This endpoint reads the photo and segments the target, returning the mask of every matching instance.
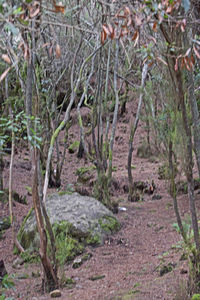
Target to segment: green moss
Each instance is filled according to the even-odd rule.
[[[76,175],[79,176],[83,175],[89,171],[95,170],[97,168],[94,166],[91,166],[87,167],[81,167],[76,170]]]
[[[194,294],[191,299],[192,300],[200,300],[200,294]]]
[[[93,234],[89,235],[86,239],[86,243],[87,245],[96,246],[101,244],[101,240],[98,234],[92,235]]]
[[[24,246],[30,245],[30,239],[25,235],[24,231],[24,227],[26,222],[30,216],[33,210],[34,210],[33,206],[29,211],[25,218],[24,219],[21,226],[19,231],[17,235],[17,238],[24,248],[26,249],[27,247]],[[15,254],[19,254],[19,251],[16,246],[14,246],[13,253]],[[23,244],[22,242],[23,240]]]
[[[80,254],[83,252],[84,248],[83,244],[79,243],[78,240],[71,236],[72,226],[69,222],[68,222],[63,221],[58,224],[54,224],[53,226],[53,230],[56,242],[56,250],[57,248],[56,254],[56,258],[59,264],[59,265],[63,265],[67,262],[71,261],[75,256]]]
[[[88,167],[81,167],[76,170],[76,174],[78,177],[78,179],[79,181],[84,183],[90,180],[93,176],[93,171],[97,168],[94,166],[90,166]]]
[[[69,147],[68,149],[69,153],[73,153],[77,150],[78,150],[80,142],[78,141],[74,141]]]
[[[23,260],[25,263],[36,263],[40,261],[39,254],[37,253],[31,253],[28,251],[26,251],[22,253],[21,252],[20,256]]]
[[[117,232],[120,228],[120,224],[117,220],[117,219],[111,216],[107,216],[103,217],[99,219],[99,223],[101,227],[106,233],[111,234],[109,233]]]

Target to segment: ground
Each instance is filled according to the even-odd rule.
[[[75,299],[90,300],[133,299],[144,300],[162,299],[168,300],[173,299],[178,292],[182,300],[180,288],[185,286],[188,275],[188,262],[180,259],[184,250],[180,246],[181,237],[172,226],[176,221],[171,197],[168,192],[168,183],[164,180],[158,180],[158,168],[163,159],[155,155],[145,159],[137,157],[137,148],[144,142],[145,134],[141,123],[134,139],[133,163],[134,167],[132,171],[134,180],[154,181],[156,186],[155,194],[159,194],[161,199],[153,200],[152,195],[144,194],[143,201],[135,203],[127,202],[128,194],[122,189],[113,192],[113,199],[118,200],[119,206],[127,209],[121,210],[116,216],[122,225],[120,231],[105,241],[103,246],[95,248],[86,249],[93,256],[79,268],[73,269],[71,264],[65,265],[60,272],[60,276],[64,275],[73,279],[75,283],[71,288],[61,288],[61,300]],[[17,269],[13,268],[13,262],[17,256],[13,254],[12,235],[9,228],[0,241],[0,258],[4,260],[8,272],[15,275],[15,289],[8,294],[16,299],[23,300],[49,300],[50,296],[41,292],[42,273],[39,265],[24,264]],[[18,228],[32,204],[32,200],[28,193],[31,184],[29,154],[27,150],[22,149],[15,155],[13,188],[21,195],[27,195],[28,205],[14,203],[14,212]],[[114,149],[114,159],[113,164],[115,168],[113,175],[117,182],[127,184],[127,158],[130,121],[136,110],[130,101],[126,116],[119,118]],[[76,169],[87,164],[84,159],[78,159],[76,153],[66,153],[65,165],[62,178],[62,190],[70,184],[74,184],[77,180]],[[182,216],[185,218],[189,215],[189,211],[187,195],[180,195],[178,198]],[[70,130],[70,142],[74,142],[79,133],[78,125],[74,121],[74,126]],[[8,205],[1,203],[0,216],[8,215]],[[8,182],[9,163],[6,165],[4,177],[4,182],[6,186]],[[161,276],[160,273],[164,266],[170,266],[171,271]],[[37,279],[32,276],[33,271],[41,274]],[[199,203],[200,195],[196,192],[197,206],[200,207]],[[91,280],[93,276],[99,276],[99,280]],[[49,193],[56,190],[50,189]],[[9,156],[5,159],[9,162]]]

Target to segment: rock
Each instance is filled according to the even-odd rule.
[[[75,268],[79,268],[83,263],[84,262],[88,260],[92,257],[92,254],[91,253],[87,253],[85,254],[81,257],[76,258],[73,262],[72,267]]]
[[[58,290],[55,290],[51,292],[50,293],[51,298],[56,298],[61,297],[61,291],[57,289]]]
[[[14,269],[20,269],[21,267],[22,264],[23,266],[24,260],[24,259],[20,257],[18,257],[13,261],[12,266]]]
[[[77,239],[77,240],[87,244],[95,245],[103,243],[107,236],[118,230],[121,226],[111,211],[107,209],[104,205],[92,197],[82,196],[77,193],[69,194],[53,194],[47,197],[46,203],[46,207],[51,223],[56,230],[58,236],[63,227],[66,231],[65,234]],[[28,214],[23,223],[18,234],[18,239],[25,250],[27,249],[30,251],[38,250],[39,244],[39,235],[37,232],[34,212],[32,209]],[[58,228],[60,223],[62,228]]]

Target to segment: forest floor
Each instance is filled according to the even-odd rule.
[[[93,256],[78,269],[73,269],[70,264],[65,265],[62,271],[66,277],[71,277],[76,283],[70,288],[61,288],[61,300],[75,299],[90,300],[127,300],[131,299],[146,300],[161,299],[172,300],[178,292],[179,299],[184,299],[182,291],[187,283],[188,273],[188,260],[179,260],[184,252],[180,242],[181,238],[172,225],[176,222],[172,199],[168,193],[169,187],[167,181],[158,179],[158,168],[162,163],[162,159],[157,155],[152,155],[147,159],[137,157],[137,149],[144,142],[146,135],[141,123],[137,131],[134,142],[133,163],[134,167],[132,171],[134,180],[142,180],[150,183],[154,180],[156,187],[155,194],[160,195],[162,199],[154,200],[153,195],[143,194],[143,201],[133,203],[127,201],[128,195],[121,187],[127,180],[127,158],[130,121],[136,110],[131,101],[127,108],[127,112],[124,117],[119,118],[114,147],[113,164],[115,168],[113,176],[119,183],[119,189],[113,192],[113,198],[119,202],[119,206],[126,208],[126,211],[120,211],[116,216],[122,225],[120,231],[105,241],[103,246],[87,249]],[[9,291],[8,295],[21,300],[41,300],[50,299],[49,294],[42,294],[41,289],[42,274],[40,265],[24,264],[17,269],[13,268],[13,261],[17,258],[13,253],[12,235],[11,229],[8,229],[0,241],[0,259],[4,260],[7,271],[11,274],[15,274],[15,286],[13,291]],[[31,185],[29,152],[23,149],[15,155],[14,172],[14,180],[13,187],[16,192],[27,197],[28,205],[14,203],[14,212],[18,228],[32,204],[32,199],[28,194],[27,187]],[[87,165],[86,160],[77,158],[77,153],[71,154],[67,153],[63,172],[61,189],[65,189],[67,185],[76,183],[77,179],[75,172],[78,167]],[[180,195],[178,199],[182,218],[187,219],[189,215],[189,207],[187,195]],[[79,130],[76,121],[70,129],[69,143],[78,138]],[[0,204],[0,216],[8,216],[8,204]],[[4,182],[6,186],[8,182],[9,164],[5,167]],[[32,278],[33,270],[41,272],[40,278]],[[200,208],[200,195],[196,193],[198,212]],[[96,274],[102,278],[94,281],[90,278]],[[166,269],[170,269],[172,271],[164,274]],[[49,193],[56,191],[50,188]],[[27,273],[29,276],[20,276]]]

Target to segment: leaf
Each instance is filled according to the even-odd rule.
[[[142,25],[142,21],[141,17],[140,17],[136,15],[135,18],[135,22],[136,26],[141,26]]]
[[[101,33],[101,41],[102,45],[103,45],[107,37],[107,35],[105,31],[103,30]]]
[[[61,52],[60,45],[58,44],[56,44],[56,58],[60,58],[61,54]]]
[[[60,12],[64,14],[65,10],[65,5],[64,7],[60,1],[58,4],[56,4],[54,3],[55,12],[58,13]]]
[[[10,66],[8,69],[6,69],[0,77],[0,82],[4,80],[11,68]]]
[[[185,56],[188,56],[191,50],[191,48],[188,48],[188,49],[185,54]]]
[[[175,71],[178,71],[178,58],[176,58],[176,59],[175,68],[174,66]]]
[[[182,5],[186,13],[187,13],[190,8],[190,0],[182,0]]]
[[[200,59],[200,54],[197,50],[195,46],[193,46],[194,53],[195,53],[198,59]]]
[[[32,12],[31,10],[30,14],[30,18],[33,18],[38,15],[40,11],[40,7],[39,7],[34,11]]]
[[[104,24],[103,26],[102,24],[103,30],[108,36],[110,36],[110,32],[109,29],[108,29],[106,24]]]
[[[132,41],[136,40],[136,39],[138,35],[138,31],[135,31],[135,32],[132,38]]]
[[[6,54],[2,54],[2,59],[9,64],[11,64],[11,61],[8,55]]]
[[[191,71],[191,69],[188,63],[189,62],[189,58],[187,57],[184,58],[185,65],[188,71]]]
[[[156,32],[157,32],[157,22],[154,22],[153,27],[153,31]]]
[[[164,61],[161,57],[157,57],[157,61],[158,60],[167,66],[168,65],[166,61]]]

